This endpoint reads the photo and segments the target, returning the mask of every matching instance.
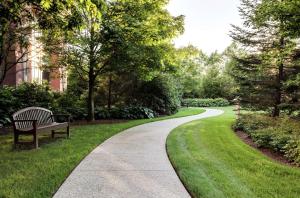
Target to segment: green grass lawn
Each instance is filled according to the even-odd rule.
[[[219,108],[224,110],[226,113],[220,116],[192,122],[179,127],[172,132],[168,138],[167,147],[170,158],[184,184],[191,193],[193,197],[210,198],[300,198],[300,168],[294,168],[280,164],[270,159],[251,147],[247,145],[238,138],[231,129],[231,124],[235,121],[235,116],[231,106],[224,108]]]
[[[197,114],[203,112],[203,110],[196,108],[186,108],[180,110],[178,113],[172,116],[164,117],[148,120],[137,120],[116,124],[109,124],[82,126],[71,128],[71,139],[58,139],[54,141],[50,141],[49,138],[42,140],[41,148],[34,150],[12,150],[12,135],[0,136],[0,197],[26,197],[30,198],[37,197],[50,197],[58,188],[64,180],[82,159],[94,149],[98,145],[115,134],[128,128],[148,122]]]

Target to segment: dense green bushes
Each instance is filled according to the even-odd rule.
[[[273,150],[284,154],[286,158],[300,167],[300,124],[296,121],[289,118],[272,118],[268,116],[262,115],[246,114],[248,115],[242,115],[237,121],[234,126],[234,130],[241,130],[247,133],[259,147],[269,148]]]
[[[46,108],[51,110],[55,113],[60,114],[70,114],[72,120],[83,120],[87,119],[86,100],[85,96],[77,96],[69,92],[62,93],[52,92],[47,85],[41,85],[34,83],[25,83],[15,88],[11,87],[5,86],[0,89],[0,124],[5,125],[9,125],[11,122],[11,115],[20,109],[32,106],[37,106]],[[115,107],[108,111],[106,108],[96,108],[95,114],[97,119],[137,119],[152,118],[157,115],[154,111],[146,107],[138,106],[125,106],[121,107]]]
[[[230,104],[228,100],[221,98],[218,98],[214,99],[183,99],[182,102],[182,106],[195,107],[218,107],[229,106]]]
[[[151,109],[157,113],[163,115],[170,115],[176,113],[180,107],[181,93],[177,82],[172,77],[168,76],[162,76],[158,77],[153,79],[154,80],[142,82],[138,89],[136,91],[134,98],[136,105],[141,106],[147,107]]]
[[[148,108],[144,107],[138,107],[130,106],[132,107],[114,108],[113,108],[110,110],[102,108],[96,108],[95,113],[95,118],[98,119],[128,119],[126,120],[135,119],[145,119],[154,118],[156,114],[155,113],[154,111]]]
[[[35,83],[24,83],[16,88],[5,86],[0,89],[0,124],[6,125],[10,123],[10,116],[19,109],[31,106],[38,106],[47,108],[52,110],[54,99],[54,97],[48,86],[44,85],[39,85]]]

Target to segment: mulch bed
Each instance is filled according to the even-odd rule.
[[[258,150],[265,155],[274,160],[280,163],[291,166],[295,166],[295,165],[288,161],[284,156],[284,155],[278,152],[276,152],[268,148],[266,148],[258,147],[253,141],[249,135],[242,131],[236,131],[236,135],[244,142],[254,148]]]

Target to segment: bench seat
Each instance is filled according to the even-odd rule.
[[[54,122],[52,123],[47,125],[37,126],[36,130],[38,131],[36,132],[42,132],[51,130],[55,130],[68,127],[69,123],[67,122],[60,123],[56,122]],[[32,127],[27,128],[19,129],[19,131],[24,132],[32,131],[34,128]]]

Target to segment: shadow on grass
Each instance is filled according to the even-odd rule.
[[[18,152],[26,150],[31,150],[35,149],[35,147],[33,141],[33,137],[31,136],[20,136],[19,140],[20,142],[19,144],[15,146],[12,141],[11,139],[11,152]],[[57,133],[54,138],[48,135],[39,136],[38,140],[39,148],[45,146],[45,145],[54,143],[61,140],[66,139],[66,135],[62,134],[57,135]]]

